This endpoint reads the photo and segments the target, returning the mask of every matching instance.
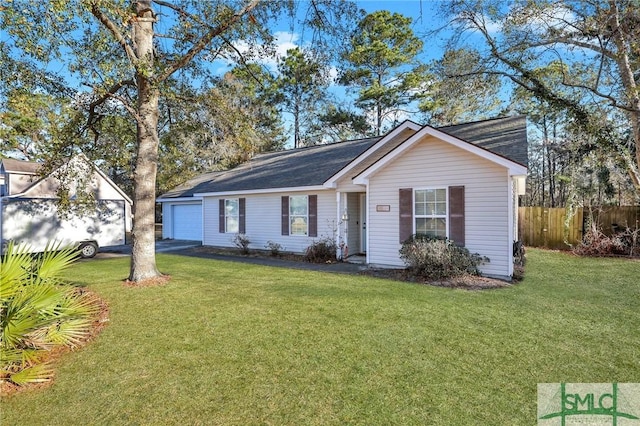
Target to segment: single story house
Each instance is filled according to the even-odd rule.
[[[38,172],[42,164],[6,158],[0,161],[0,239],[4,247],[9,241],[24,245],[33,252],[43,251],[49,242],[56,242],[64,246],[71,245],[79,247],[83,257],[93,257],[100,246],[125,244],[125,233],[131,230],[131,213],[132,201],[119,187],[83,155],[77,155],[44,177]],[[77,198],[79,185],[83,185],[83,190],[92,194],[95,204],[80,208],[72,205],[68,211],[59,210],[58,201],[58,192],[62,185],[72,201]]]
[[[165,194],[158,199],[163,208],[163,238],[200,240],[206,246],[233,247],[232,238],[239,233],[246,234],[253,248],[263,248],[270,241],[280,244],[288,251],[301,252],[319,238],[332,238],[351,254],[364,253],[368,265],[384,267],[403,267],[399,252],[402,242],[417,232],[446,237],[491,260],[480,268],[486,276],[509,277],[513,274],[513,242],[517,240],[517,217],[518,195],[524,193],[527,170],[527,137],[525,116],[515,116],[437,128],[406,121],[383,136],[262,154],[233,169],[205,174]]]

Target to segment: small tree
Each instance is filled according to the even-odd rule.
[[[418,63],[417,56],[422,51],[423,43],[411,30],[411,18],[399,14],[386,11],[378,11],[368,15],[361,20],[351,38],[348,50],[342,57],[346,63],[346,68],[340,80],[342,84],[358,88],[357,106],[373,113],[375,118],[375,134],[380,135],[383,128],[383,120],[388,116],[399,111],[412,101],[416,92],[424,83],[425,68]]]
[[[309,128],[318,108],[318,104],[326,100],[326,89],[328,85],[328,74],[319,59],[313,56],[311,52],[296,48],[288,50],[286,56],[279,61],[278,68],[280,74],[276,81],[277,92],[276,99],[278,103],[284,107],[284,111],[293,116],[294,148],[306,145],[303,130]]]

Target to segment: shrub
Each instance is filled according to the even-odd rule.
[[[332,239],[327,237],[317,241],[315,241],[305,250],[304,259],[309,262],[314,263],[325,263],[337,260],[336,259],[337,247],[336,243]]]
[[[280,256],[282,249],[283,251],[283,246],[280,244],[276,242],[269,240],[265,246],[265,248],[269,250],[271,255],[271,256],[276,257]]]
[[[524,245],[522,241],[514,241],[513,246],[513,261],[515,265],[520,266],[524,266],[525,262],[525,249]]]
[[[63,283],[58,276],[78,257],[75,249],[60,249],[49,244],[42,255],[32,256],[23,248],[17,248],[10,243],[0,263],[0,381],[20,385],[35,382],[44,382],[50,380],[52,372],[46,361],[52,349],[59,347],[77,347],[90,336],[93,322],[100,309],[99,300],[82,289]]]
[[[489,259],[478,254],[471,254],[466,248],[457,246],[450,240],[419,235],[415,235],[403,243],[400,252],[400,257],[404,262],[411,273],[419,277],[430,279],[445,279],[468,274],[480,275],[478,266],[489,261]]]
[[[585,233],[582,242],[573,248],[573,253],[582,256],[600,256],[627,255],[631,256],[640,253],[640,241],[639,237],[640,230],[635,230],[628,228],[611,236],[604,234],[600,229],[595,222],[591,222]]]
[[[249,249],[250,241],[248,237],[244,234],[236,234],[232,240],[236,247],[240,249],[243,254],[249,254]]]

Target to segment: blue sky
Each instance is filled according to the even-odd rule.
[[[438,11],[442,1],[430,0],[364,0],[356,1],[356,5],[367,13],[371,13],[380,10],[387,10],[393,13],[399,13],[413,20],[412,28],[415,34],[423,40],[424,44],[423,52],[419,55],[419,59],[425,64],[442,57],[446,41],[450,34],[444,31],[436,35],[429,34],[445,25]],[[283,22],[281,27],[271,28],[275,31],[277,38],[278,54],[284,56],[287,50],[299,46],[304,48],[306,42],[300,38],[301,34],[295,28],[292,32],[289,22]],[[348,91],[345,87],[334,85],[328,90],[341,102],[348,107],[353,105],[355,94]],[[259,61],[273,72],[277,72],[276,67],[276,58]],[[405,113],[405,118],[409,118],[422,122],[421,114],[408,116]],[[220,64],[219,73],[229,69],[230,63]],[[307,10],[304,6],[305,0],[301,0],[299,10]],[[289,123],[290,117],[284,114],[285,123]],[[337,75],[337,70],[333,69],[332,75]]]
[[[440,1],[432,0],[364,0],[362,1],[356,1],[357,6],[369,13],[381,10],[387,10],[391,12],[399,13],[413,19],[413,29],[417,36],[423,37],[427,33],[441,27],[443,23],[436,10],[439,6]],[[421,59],[425,62],[442,57],[444,41],[444,35],[439,35],[427,39],[423,38],[425,46]],[[282,31],[281,42],[289,47],[302,44],[304,42],[297,37],[301,34],[295,33],[291,34],[287,23],[280,28],[276,28],[276,31]],[[286,48],[279,50],[284,53]]]

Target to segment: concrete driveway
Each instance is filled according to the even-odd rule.
[[[170,252],[183,250],[195,247],[201,246],[201,241],[173,240],[156,240],[156,253]],[[131,244],[115,246],[101,247],[95,258],[106,258],[122,256],[130,256],[132,248]]]

